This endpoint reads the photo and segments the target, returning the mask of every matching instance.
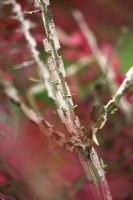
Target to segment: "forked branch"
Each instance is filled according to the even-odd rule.
[[[62,122],[64,123],[68,131],[74,138],[74,140],[78,145],[79,150],[78,151],[81,159],[80,160],[83,166],[87,171],[85,170],[88,175],[89,181],[91,181],[95,184],[96,188],[95,193],[97,193],[97,199],[106,199],[110,200],[111,198],[110,191],[109,193],[108,185],[105,178],[104,171],[102,168],[98,157],[97,154],[91,146],[91,141],[90,137],[88,140],[86,133],[83,132],[78,118],[75,114],[74,109],[74,107],[71,94],[68,86],[65,80],[65,73],[63,61],[61,56],[59,53],[60,46],[52,16],[50,9],[49,11],[49,7],[50,3],[49,0],[36,0],[41,11],[46,34],[46,39],[45,37],[44,43],[45,51],[48,53],[49,57],[49,67],[51,74],[51,78],[53,82],[55,90],[55,94],[56,100],[57,110]],[[102,186],[102,192],[98,189],[97,191],[97,186],[101,184]]]

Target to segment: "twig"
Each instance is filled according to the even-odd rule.
[[[16,15],[16,19],[20,22],[22,31],[24,35],[26,40],[27,40],[29,46],[32,53],[33,58],[38,67],[39,71],[39,74],[41,77],[47,90],[48,94],[50,98],[54,99],[54,97],[51,85],[49,81],[49,73],[46,65],[42,61],[39,56],[39,53],[36,47],[37,45],[35,40],[33,36],[31,35],[30,30],[31,26],[31,22],[28,20],[24,18],[23,12],[19,3],[16,2],[16,0],[8,0],[8,3],[12,4],[13,8],[13,11]]]
[[[13,101],[16,105],[20,107],[20,108],[27,118],[39,127],[42,133],[49,137],[54,138],[54,139],[58,145],[63,146],[65,146],[68,150],[72,150],[74,147],[73,143],[68,140],[66,140],[65,136],[66,135],[61,132],[54,130],[53,124],[52,126],[47,120],[46,120],[41,117],[29,107],[28,107],[19,95],[17,89],[16,89],[11,81],[8,81],[3,78],[3,76],[0,76],[0,84],[3,86],[4,90],[5,93],[8,98]]]
[[[28,60],[30,61],[25,61],[22,63],[14,66],[13,69],[19,69],[28,67],[34,64],[34,61],[32,60]]]
[[[112,93],[113,96],[117,90],[117,85],[115,83],[115,74],[113,68],[104,55],[100,49],[97,43],[96,37],[95,36],[91,29],[88,26],[88,25],[84,19],[83,15],[82,14],[79,10],[74,10],[72,13],[80,28],[87,41],[89,46],[90,46],[92,52],[98,63],[101,68],[101,70],[105,76],[109,85],[109,87]],[[122,109],[128,118],[131,117],[131,113],[132,111],[131,106],[127,100],[123,97],[120,104],[121,109]]]
[[[32,15],[32,14],[40,12],[40,10],[34,10],[32,11],[24,11],[24,13]]]
[[[133,86],[133,67],[131,67],[127,73],[125,78],[124,80],[115,94],[111,100],[103,107],[103,111],[99,117],[97,121],[93,126],[93,137],[94,141],[98,144],[96,137],[96,132],[97,134],[98,130],[102,129],[105,124],[107,120],[109,115],[114,114],[114,113],[117,109],[121,99],[124,95],[127,90],[132,86]]]
[[[49,4],[49,1],[46,1],[38,0],[38,3],[42,12],[42,17],[45,29],[46,35],[46,37],[44,41],[45,50],[49,55],[49,69],[51,73],[51,81],[52,81],[54,85],[55,91],[57,110],[60,117],[62,121],[65,125],[68,131],[71,135],[76,135],[76,139],[83,135],[83,133],[81,129],[80,130],[81,126],[78,117],[76,116],[73,108],[74,106],[69,88],[65,80],[65,71],[63,61],[61,55],[59,55],[59,52],[60,46],[52,16],[51,11],[50,12],[48,8]]]

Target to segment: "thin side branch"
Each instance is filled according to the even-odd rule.
[[[13,7],[13,11],[15,14],[16,19],[20,22],[21,28],[22,31],[24,35],[26,40],[27,40],[29,46],[34,60],[37,65],[39,70],[38,69],[39,74],[42,79],[47,90],[48,94],[50,98],[54,99],[53,91],[52,90],[51,83],[49,81],[49,76],[50,76],[46,65],[44,63],[40,58],[39,56],[39,52],[36,47],[37,45],[35,40],[33,36],[31,35],[30,30],[31,26],[31,22],[28,20],[24,18],[24,15],[20,4],[15,0],[8,0],[8,4],[9,2]]]
[[[54,130],[53,124],[52,126],[48,121],[41,117],[32,109],[28,106],[25,103],[19,95],[18,91],[17,90],[14,86],[12,82],[4,79],[3,76],[0,76],[0,84],[3,86],[6,96],[18,106],[19,106],[21,110],[28,119],[38,126],[42,133],[49,137],[54,138],[54,139],[58,145],[63,146],[65,146],[68,150],[72,150],[74,148],[74,144],[71,142],[66,140],[65,135],[64,133]]]
[[[133,86],[133,67],[131,67],[127,73],[125,78],[124,80],[115,94],[111,100],[103,107],[103,111],[99,117],[97,121],[93,126],[93,137],[96,143],[97,143],[96,134],[98,131],[99,130],[103,128],[107,120],[109,115],[114,114],[115,111],[117,110],[120,103],[121,98],[123,97],[125,93],[129,88]]]

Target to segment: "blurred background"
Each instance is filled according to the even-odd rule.
[[[133,1],[129,0],[86,0],[82,1],[78,0],[51,0],[51,8],[57,28],[58,35],[61,43],[61,51],[68,76],[67,81],[70,87],[73,97],[74,103],[78,105],[75,110],[81,121],[88,128],[96,121],[102,109],[102,105],[106,104],[113,94],[107,81],[108,76],[102,72],[100,65],[91,46],[71,13],[77,8],[83,15],[88,27],[93,33],[99,50],[109,63],[108,67],[110,67],[114,74],[113,84],[118,88],[124,78],[127,71],[133,64]],[[91,187],[87,179],[75,153],[66,151],[66,149],[55,144],[55,141],[50,139],[40,133],[39,129],[26,118],[17,106],[10,102],[4,94],[2,86],[0,88],[0,191],[0,197],[6,200],[12,200],[16,199],[21,200],[77,200],[86,199],[93,200],[91,192]],[[55,111],[55,105],[48,96],[38,77],[36,65],[34,61],[29,47],[21,30],[20,24],[14,16],[12,5],[3,5],[1,0],[0,5],[0,74],[4,75],[5,80],[13,81],[15,86],[26,103],[34,108],[39,113],[54,125],[57,130],[65,131]],[[109,183],[113,198],[116,200],[132,200],[133,198],[133,139],[133,88],[131,88],[126,95],[125,100],[131,112],[124,111],[120,108],[114,115],[110,117],[105,127],[99,133],[98,137],[100,146],[96,148],[99,155],[107,165],[105,169],[107,179]],[[24,13],[25,18],[30,20],[31,27],[30,31],[37,42],[37,47],[40,53],[40,58],[45,62],[48,60],[43,48],[43,41],[45,34],[40,13],[36,13],[31,15]],[[16,1],[21,4],[23,11],[36,10],[33,0]]]

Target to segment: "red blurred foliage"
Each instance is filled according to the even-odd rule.
[[[64,55],[67,59],[71,60],[75,60],[83,57],[84,56],[91,54],[91,51],[84,37],[81,32],[77,31],[79,32],[76,32],[72,33],[68,39],[68,41],[66,41],[66,43],[69,48],[69,49],[65,51]]]

